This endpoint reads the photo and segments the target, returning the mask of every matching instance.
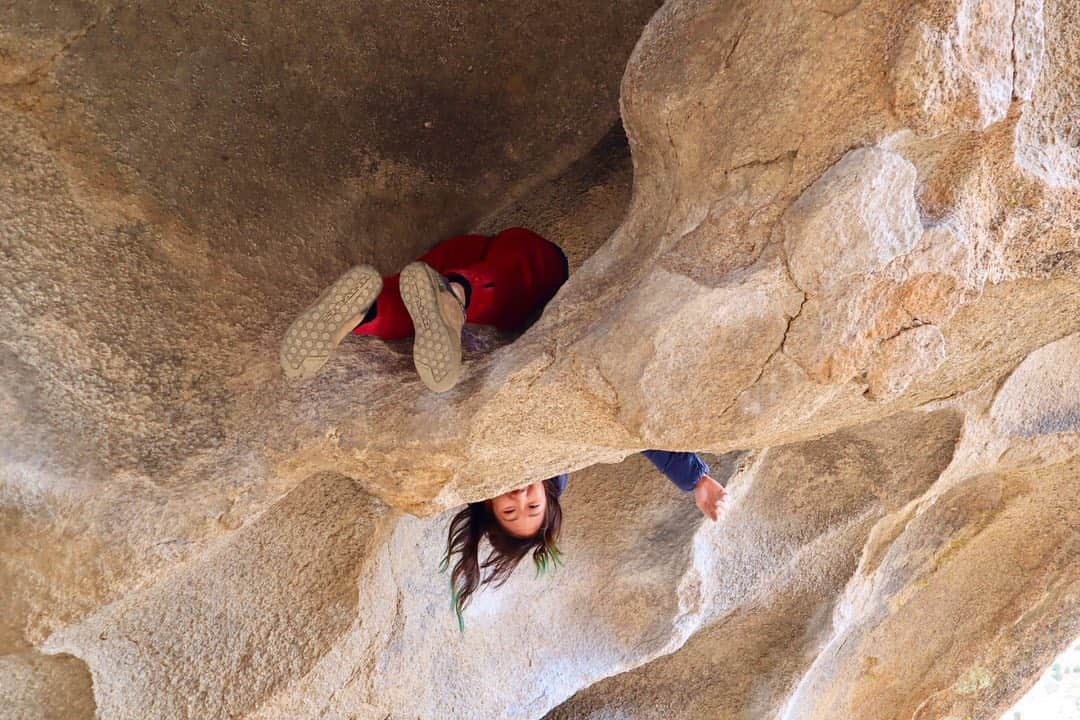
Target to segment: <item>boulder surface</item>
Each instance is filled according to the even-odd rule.
[[[0,12],[0,598],[0,717],[265,720],[429,718],[734,718],[910,720],[999,717],[1080,632],[1080,18],[1069,0],[902,0],[542,2],[208,4],[30,0]],[[349,337],[316,380],[290,384],[277,367],[277,343],[293,317],[348,265],[367,261],[388,275],[447,235],[528,226],[565,247],[572,275],[534,324],[519,335],[466,327],[464,380],[447,394],[428,393],[413,370],[409,342]],[[479,593],[458,629],[440,565],[450,515],[460,506],[564,471],[573,473],[564,501],[563,567],[537,578],[525,562],[502,588]],[[645,448],[700,451],[731,494],[727,516],[715,525],[636,453]]]

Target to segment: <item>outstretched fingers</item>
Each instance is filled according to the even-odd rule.
[[[727,492],[725,488],[708,475],[703,475],[694,490],[696,504],[705,516],[715,522],[722,517],[726,509]]]

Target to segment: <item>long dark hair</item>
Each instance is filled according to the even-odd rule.
[[[453,554],[458,553],[459,557],[451,573],[451,605],[457,616],[460,630],[464,627],[462,612],[480,585],[494,582],[496,588],[504,584],[522,558],[531,550],[538,576],[562,561],[557,542],[561,529],[562,513],[558,498],[558,489],[554,477],[543,481],[547,502],[543,522],[535,534],[526,538],[515,537],[505,530],[494,515],[487,501],[472,502],[455,515],[449,526],[446,552],[440,569],[446,570]],[[479,558],[479,542],[486,536],[492,550],[481,564]]]

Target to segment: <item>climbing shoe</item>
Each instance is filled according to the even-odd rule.
[[[428,388],[436,392],[442,392],[454,387],[462,375],[461,352],[461,333],[465,319],[465,299],[463,294],[459,295],[446,279],[429,265],[418,261],[407,265],[400,274],[400,295],[412,319],[415,336],[413,350],[414,365],[421,379]]]
[[[286,332],[280,349],[280,362],[286,376],[292,379],[306,379],[312,377],[326,362],[338,344],[362,320],[381,291],[383,279],[375,268],[367,264],[355,266],[347,271],[292,323]]]

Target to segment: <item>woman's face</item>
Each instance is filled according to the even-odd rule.
[[[498,522],[507,532],[516,537],[523,538],[534,536],[543,523],[547,505],[547,498],[542,480],[503,494],[489,500],[491,509]]]

